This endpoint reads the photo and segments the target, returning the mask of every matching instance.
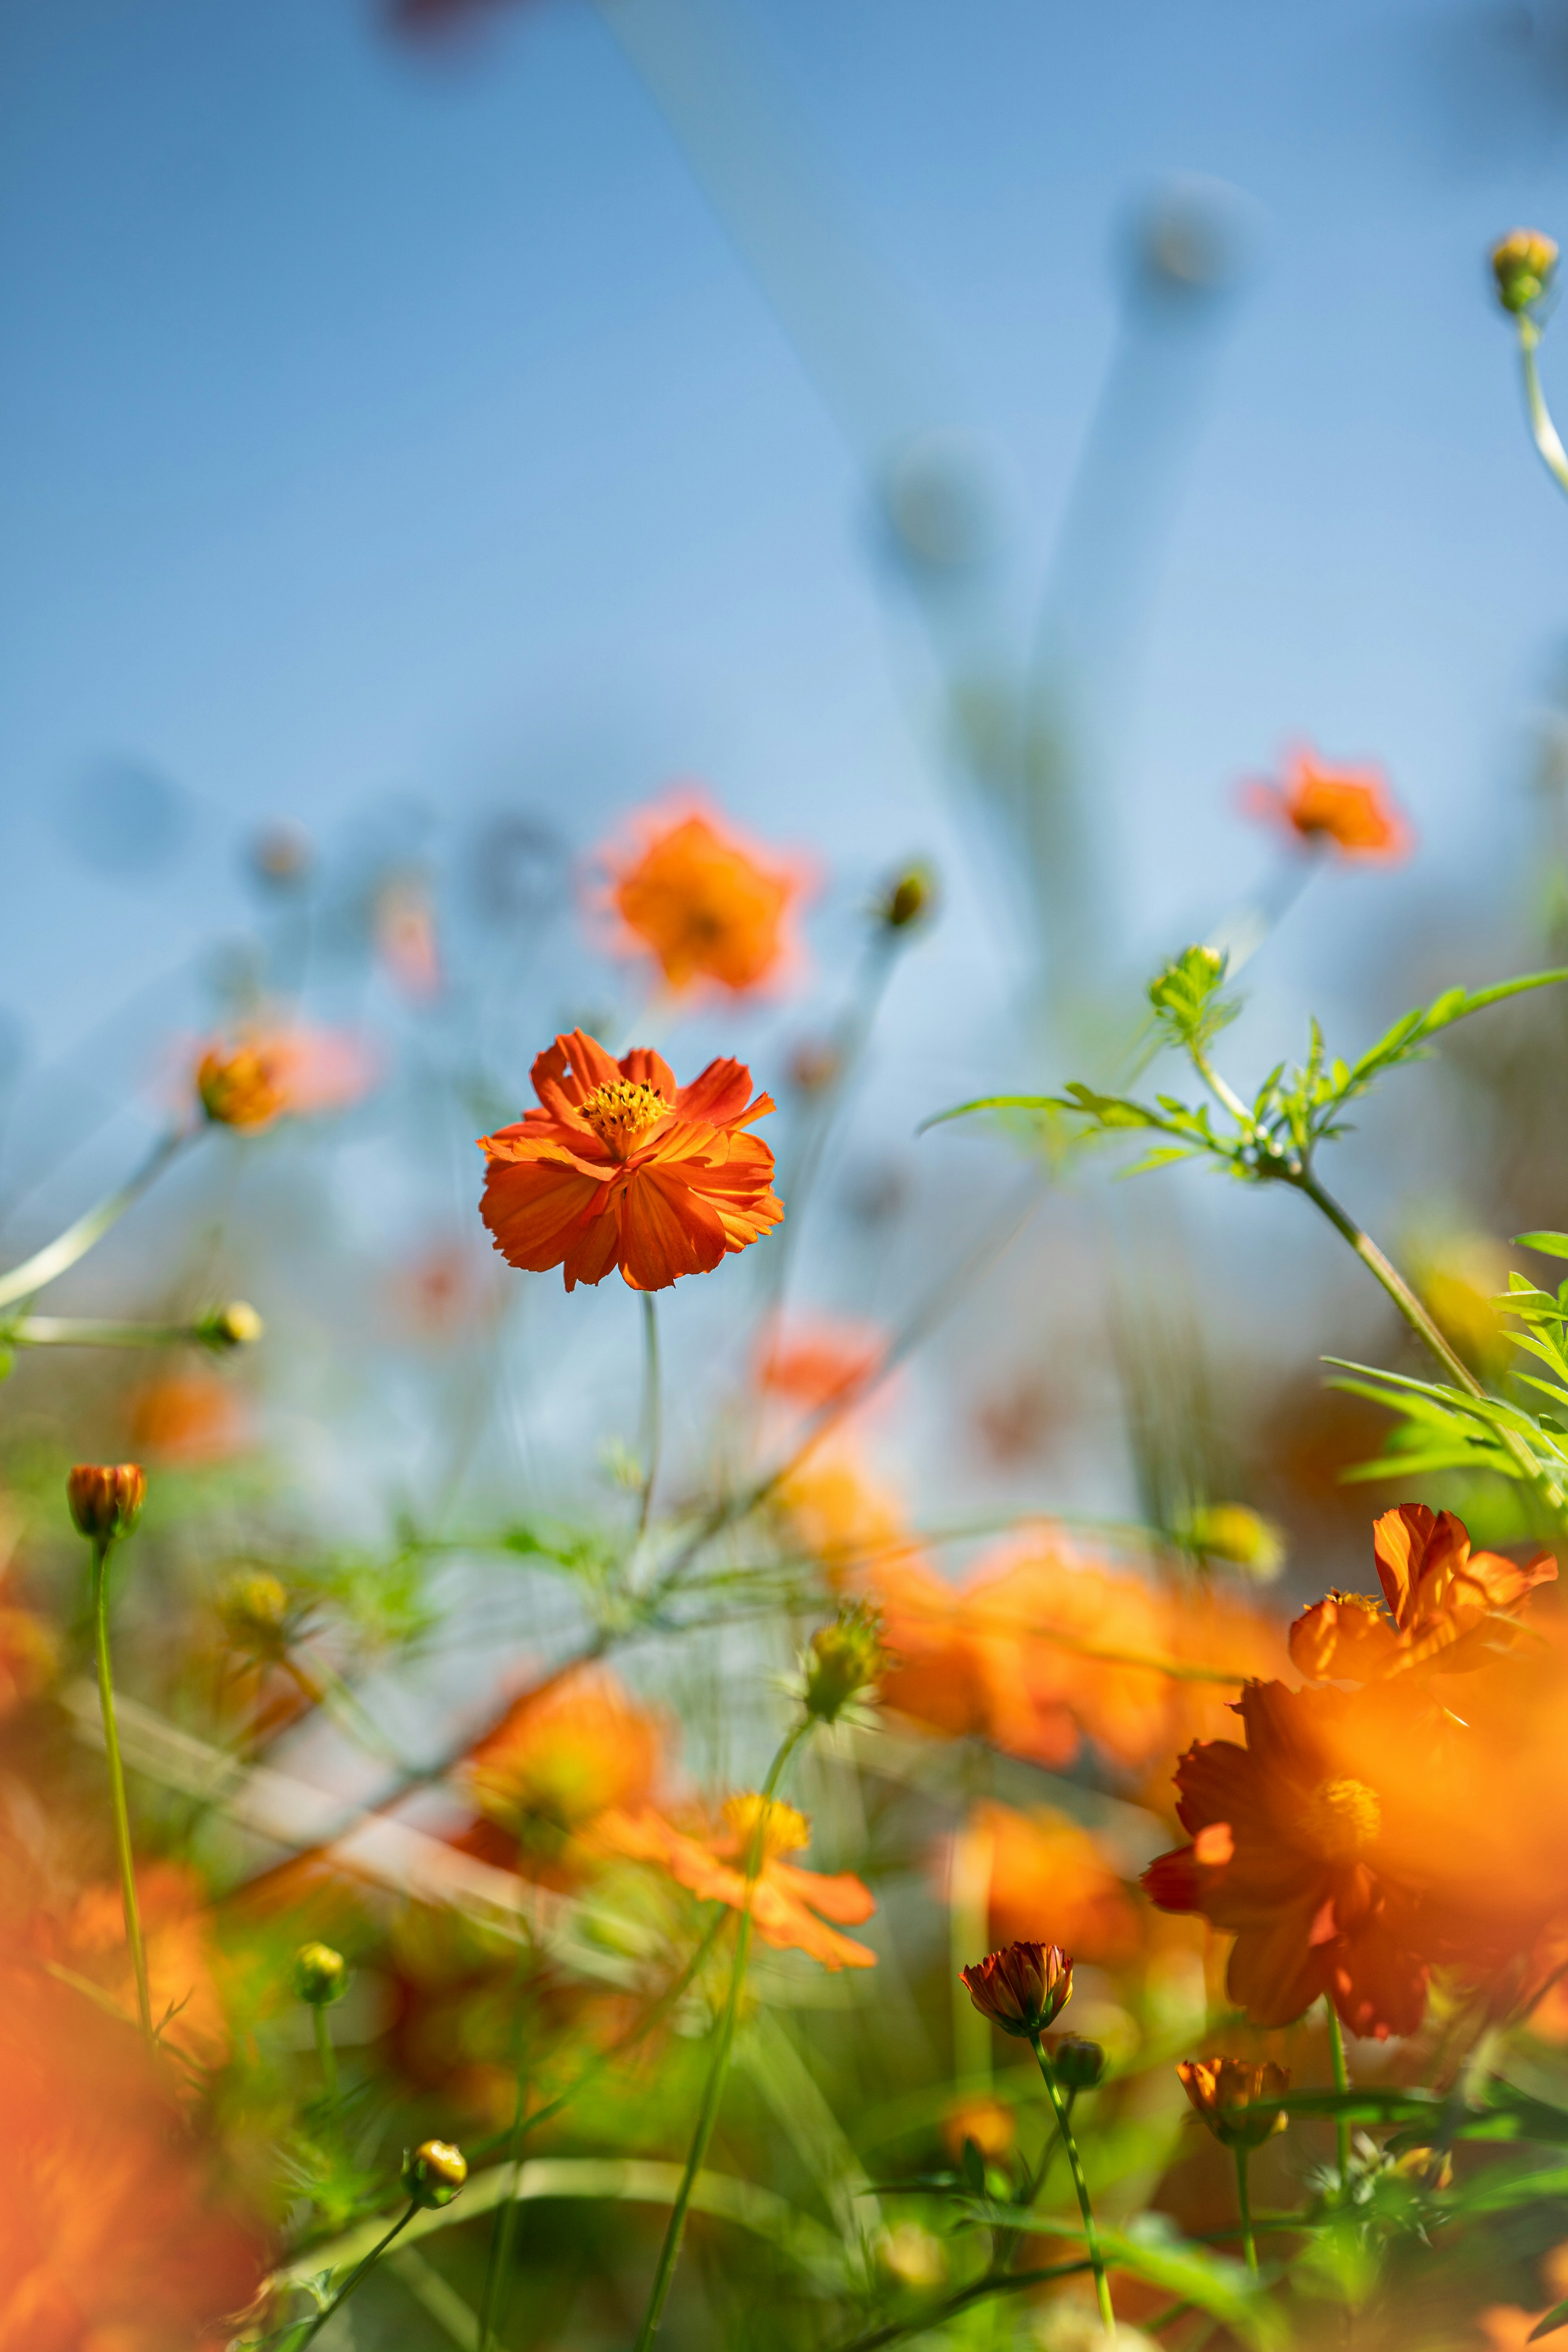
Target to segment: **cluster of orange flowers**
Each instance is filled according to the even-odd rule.
[[[1383,1599],[1332,1593],[1291,1628],[1290,1655],[1311,1681],[1296,1690],[1277,1680],[1249,1682],[1238,1705],[1246,1739],[1200,1741],[1178,1765],[1179,1816],[1191,1842],[1152,1864],[1143,1884],[1162,1908],[1197,1913],[1236,1937],[1227,1974],[1231,1994],[1263,2026],[1287,2023],[1323,1993],[1358,2035],[1409,2034],[1420,2024],[1434,1969],[1487,1989],[1497,2017],[1523,2012],[1556,1962],[1568,1916],[1568,1759],[1560,1732],[1568,1688],[1568,1639],[1559,1616],[1530,1618],[1530,1593],[1557,1572],[1545,1556],[1521,1566],[1472,1548],[1454,1516],[1405,1505],[1377,1521],[1373,1545]]]

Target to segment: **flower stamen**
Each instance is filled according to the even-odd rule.
[[[1325,1780],[1310,1793],[1303,1807],[1301,1824],[1303,1841],[1321,1859],[1340,1864],[1356,1860],[1375,1843],[1382,1830],[1382,1805],[1376,1791],[1359,1780],[1344,1777]]]
[[[655,1087],[628,1080],[617,1079],[605,1082],[581,1105],[581,1114],[600,1139],[617,1159],[626,1159],[653,1126],[669,1112],[671,1106]]]

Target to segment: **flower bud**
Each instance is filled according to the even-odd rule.
[[[1057,1947],[1032,1941],[1016,1941],[960,1972],[974,2007],[1005,2032],[1017,2038],[1031,2038],[1051,2023],[1071,1996],[1073,1958]]]
[[[897,932],[910,927],[933,911],[936,895],[934,878],[929,869],[916,865],[893,879],[886,888],[878,905],[879,918],[887,929]]]
[[[1051,2053],[1052,2067],[1059,2083],[1064,2088],[1075,2091],[1092,2089],[1102,2078],[1106,2063],[1106,2053],[1102,2046],[1092,2040],[1068,2035],[1057,2043]]]
[[[286,1108],[286,1097],[269,1056],[254,1047],[242,1045],[231,1051],[214,1046],[204,1055],[195,1074],[196,1092],[208,1120],[242,1131],[258,1129],[272,1122]]]
[[[1500,301],[1508,311],[1517,315],[1529,311],[1550,289],[1558,257],[1558,247],[1552,239],[1539,231],[1517,228],[1500,240],[1492,251],[1491,259]]]
[[[300,2000],[314,2008],[327,2007],[342,1998],[347,1990],[348,1969],[342,1955],[323,1942],[314,1941],[301,1946],[295,1954],[293,1965],[293,1986]]]
[[[425,2208],[438,2208],[449,2204],[465,2186],[468,2170],[466,2159],[457,2146],[437,2139],[427,2139],[405,2158],[401,2175],[404,2190],[414,2203]]]
[[[1215,1503],[1194,1511],[1186,1517],[1179,1531],[1184,1542],[1193,1550],[1226,1563],[1261,1583],[1271,1580],[1284,1565],[1285,1547],[1279,1530],[1269,1521],[1247,1507],[1236,1503]]]
[[[807,1039],[798,1043],[791,1054],[787,1066],[790,1082],[800,1094],[809,1097],[823,1094],[837,1082],[842,1071],[842,1055],[830,1041]]]
[[[139,1465],[129,1464],[111,1466],[78,1465],[68,1474],[67,1485],[70,1513],[79,1532],[95,1542],[107,1543],[133,1530],[141,1513],[145,1495],[145,1474]]]
[[[206,1345],[223,1350],[256,1344],[263,1335],[265,1327],[258,1313],[246,1301],[234,1301],[209,1313],[196,1326],[197,1336]]]
[[[301,827],[285,820],[268,824],[252,840],[247,857],[252,875],[263,887],[281,891],[297,887],[308,879],[313,860],[312,844]]]
[[[1289,2089],[1289,2072],[1271,2063],[1255,2063],[1226,2057],[1201,2061],[1183,2062],[1176,2070],[1190,2104],[1221,2145],[1254,2148],[1286,2126],[1285,2111],[1258,2115],[1252,2111],[1257,2102],[1279,2102]]]
[[[861,1601],[842,1605],[834,1622],[818,1629],[810,1641],[804,1704],[809,1716],[826,1724],[836,1721],[845,1706],[874,1685],[883,1660],[880,1614]]]
[[[281,1649],[289,1618],[289,1598],[286,1588],[276,1576],[266,1570],[241,1571],[227,1583],[218,1596],[217,1609],[226,1627],[236,1641],[251,1647],[272,1651]]]

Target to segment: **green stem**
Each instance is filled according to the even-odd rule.
[[[715,2127],[737,2021],[751,1940],[753,1894],[764,1855],[766,1829],[773,1795],[794,1750],[812,1727],[807,1717],[792,1727],[776,1752],[765,1781],[745,1862],[745,1888],[727,1999],[719,2031],[718,2042],[689,2153],[671,2213],[635,2352],[648,2352],[658,2328],[680,2252],[692,2186],[704,2160]]]
[[[1248,2180],[1249,2149],[1244,2142],[1236,2146],[1234,2152],[1237,2175],[1238,2206],[1243,2248],[1248,2268],[1255,2275],[1258,2267],[1250,2206]]]
[[[1562,488],[1568,492],[1568,457],[1549,412],[1541,383],[1535,355],[1541,330],[1534,320],[1521,314],[1519,320],[1519,332],[1525,394],[1532,436],[1541,457]]]
[[[325,2091],[329,2100],[335,2102],[338,2096],[339,2084],[335,2053],[328,2026],[325,2005],[318,2001],[312,2005],[316,2042]]]
[[[305,2334],[289,2347],[289,2352],[303,2352],[350,2296],[366,2273],[406,2226],[419,2209],[416,2201],[411,2201],[400,2218],[353,2271],[341,2290],[310,2324]]]
[[[1334,2090],[1342,2096],[1348,2095],[1350,2084],[1341,2023],[1331,1995],[1324,1995]],[[1342,2113],[1335,2117],[1337,2162],[1342,2187],[1348,2181],[1350,2157],[1350,2126],[1348,2117]]]
[[[1246,1105],[1210,1063],[1204,1050],[1196,1044],[1189,1041],[1188,1051],[1195,1067],[1218,1101],[1248,1136],[1253,1132],[1253,1118]]]
[[[1067,2153],[1082,2220],[1101,2320],[1108,2336],[1115,2336],[1116,2326],[1103,2261],[1095,2228],[1088,2187],[1075,2137],[1071,2130],[1068,2103],[1065,2100],[1038,2031],[1029,2036],[1057,2119],[1061,2140]]]
[[[110,1790],[111,1808],[126,1930],[135,1977],[140,2024],[150,2044],[153,2042],[150,1993],[135,1882],[127,1799],[115,1710],[109,1636],[107,1570],[113,1538],[94,1541],[92,1556],[92,1596],[98,1680]]]
[[[1481,1384],[1458,1355],[1413,1290],[1382,1250],[1327,1192],[1308,1169],[1304,1168],[1286,1179],[1306,1195],[1341,1234],[1384,1288],[1411,1327],[1454,1381],[1473,1397],[1482,1398],[1486,1393]]]
[[[649,1290],[642,1293],[644,1326],[644,1370],[643,1443],[646,1465],[637,1531],[639,1539],[647,1533],[658,1469],[662,1438],[662,1411],[659,1349],[655,1294]]]
[[[528,2059],[520,1999],[514,2035],[515,2096],[513,2119],[509,2136],[506,2159],[512,2168],[511,2189],[502,2201],[492,2226],[477,2325],[477,2352],[488,2352],[499,2339],[497,2327],[501,2283],[508,2271],[518,2209],[517,2191],[527,2116]]]
[[[0,1331],[0,1343],[11,1347],[78,1346],[124,1348],[206,1344],[201,1327],[191,1325],[155,1325],[110,1319],[48,1317],[28,1317]]]
[[[36,1294],[78,1262],[151,1186],[188,1139],[184,1132],[176,1130],[162,1138],[142,1165],[128,1181],[21,1265],[0,1278],[0,1308]]]

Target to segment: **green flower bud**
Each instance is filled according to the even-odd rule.
[[[462,2189],[468,2178],[468,2163],[458,2147],[437,2139],[428,2139],[405,2158],[402,2172],[402,2188],[413,2202],[424,2208],[439,2208],[449,2204]]]
[[[809,1717],[832,1724],[849,1703],[874,1685],[883,1662],[880,1614],[860,1601],[841,1606],[836,1622],[821,1628],[811,1638],[806,1670],[805,1703]]]
[[[1051,2054],[1053,2070],[1062,2087],[1076,2091],[1090,2089],[1100,2082],[1104,2072],[1107,2055],[1102,2046],[1091,2040],[1077,2036],[1066,2036],[1057,2044]]]
[[[1529,311],[1550,289],[1558,257],[1558,247],[1552,239],[1539,231],[1517,228],[1500,241],[1490,256],[1500,300],[1506,310],[1516,315]]]
[[[934,878],[929,868],[916,865],[893,879],[886,888],[877,908],[881,921],[889,931],[900,931],[909,928],[933,911],[936,894]]]
[[[1193,1511],[1182,1523],[1178,1532],[1184,1544],[1192,1550],[1226,1563],[1260,1582],[1271,1580],[1282,1568],[1286,1555],[1283,1536],[1272,1523],[1247,1507],[1234,1503],[1218,1503]]]
[[[205,1344],[216,1349],[225,1350],[254,1344],[262,1338],[265,1328],[261,1317],[245,1301],[233,1301],[204,1317],[196,1326],[197,1335]]]
[[[295,1954],[293,1968],[294,1989],[300,1999],[315,2009],[328,2006],[342,1999],[348,1988],[348,1968],[342,1955],[322,1942],[313,1941],[301,1946]]]

